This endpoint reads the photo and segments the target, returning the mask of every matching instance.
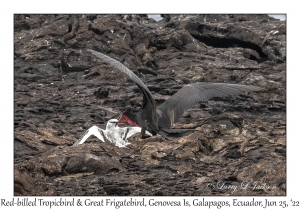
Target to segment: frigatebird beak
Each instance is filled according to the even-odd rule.
[[[117,120],[120,120],[121,116],[122,118],[123,113],[121,113],[117,118]]]
[[[126,119],[125,118],[124,116],[123,118],[123,114],[120,114],[119,118],[118,116],[118,125],[126,125],[127,124],[128,126],[128,123]]]
[[[118,121],[117,125],[125,126],[129,125],[128,121],[126,119],[123,114],[122,112],[118,117],[117,119]]]

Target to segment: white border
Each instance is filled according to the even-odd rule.
[[[10,200],[13,196],[13,91],[13,14],[16,13],[113,13],[139,13],[146,14],[173,13],[239,13],[244,13],[287,14],[287,92],[287,161],[288,159],[287,168],[287,197],[271,197],[272,199],[281,200],[299,199],[298,192],[300,185],[297,176],[300,172],[299,167],[299,141],[297,129],[298,128],[299,104],[298,100],[299,94],[299,63],[299,33],[297,29],[299,28],[299,15],[297,10],[298,6],[296,3],[270,0],[266,1],[257,0],[247,1],[199,1],[163,1],[159,0],[145,1],[136,0],[134,1],[80,1],[61,1],[56,0],[48,1],[42,1],[32,0],[22,1],[19,0],[6,3],[1,2],[1,31],[0,35],[1,47],[1,91],[1,130],[4,134],[1,139],[2,144],[0,148],[1,164],[0,199],[6,198]],[[233,197],[206,197],[210,200],[222,200],[233,199]],[[174,198],[162,197],[159,200],[169,200]],[[249,200],[249,197],[245,197],[244,200]],[[265,197],[259,197],[260,200]],[[130,209],[138,209],[134,207]],[[81,207],[75,207],[76,209]]]

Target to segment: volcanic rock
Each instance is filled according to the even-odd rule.
[[[14,194],[23,196],[34,195],[42,196],[125,195],[135,196],[172,195],[229,195],[262,196],[286,195],[286,23],[264,15],[163,15],[163,20],[157,22],[144,15],[54,15],[44,14],[40,15],[14,14]],[[158,105],[163,102],[186,84],[198,82],[235,83],[264,87],[265,91],[244,94],[234,98],[214,98],[207,102],[201,102],[191,109],[187,110],[174,127],[193,129],[187,132],[167,139],[158,135],[143,140],[137,134],[128,139],[131,144],[124,148],[119,148],[108,142],[103,143],[95,138],[91,138],[83,144],[76,147],[71,145],[91,126],[96,125],[104,129],[107,121],[118,116],[126,106],[141,106],[142,98],[136,86],[128,77],[109,65],[90,54],[86,49],[93,49],[108,55],[121,62],[135,73],[149,88]],[[238,186],[235,191],[221,186]],[[248,186],[241,188],[243,184]]]

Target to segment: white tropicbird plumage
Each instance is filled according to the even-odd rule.
[[[105,142],[105,139],[113,143],[117,146],[120,147],[124,147],[129,144],[130,144],[127,139],[136,133],[142,132],[140,127],[120,127],[117,125],[118,121],[117,119],[110,119],[107,123],[106,127],[106,131],[96,126],[95,125],[88,129],[84,134],[74,145],[77,145],[82,144],[92,135],[96,136],[99,139],[103,142]],[[153,135],[147,131],[145,133],[151,136]]]

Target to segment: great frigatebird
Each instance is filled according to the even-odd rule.
[[[135,126],[139,126],[142,128],[141,132],[143,138],[145,135],[145,130],[149,131],[153,135],[159,134],[166,137],[166,133],[169,133],[173,131],[169,128],[183,115],[184,111],[202,101],[206,101],[214,97],[220,97],[235,96],[240,94],[245,91],[258,91],[263,90],[263,88],[256,86],[238,84],[218,83],[196,82],[198,83],[189,84],[183,87],[177,92],[163,103],[157,107],[152,95],[146,85],[129,69],[118,61],[108,56],[93,50],[87,49],[91,53],[119,70],[129,76],[132,81],[138,86],[143,96],[143,100],[141,108],[137,110],[130,108],[123,112],[122,116],[120,118],[119,122],[123,122],[125,121],[129,124]]]

